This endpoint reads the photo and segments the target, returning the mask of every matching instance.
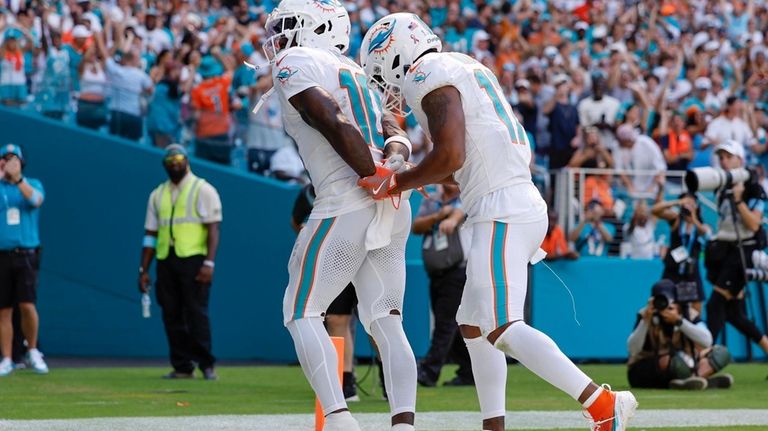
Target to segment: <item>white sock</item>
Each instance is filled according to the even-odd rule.
[[[520,321],[509,326],[496,341],[495,346],[520,362],[527,368],[546,381],[577,400],[587,386],[591,383],[591,379],[578,368],[564,355],[550,337]]]
[[[0,360],[0,363],[11,363],[12,361],[13,360],[9,357],[3,357],[1,362]]]
[[[391,431],[415,431],[415,427],[413,425],[407,424],[396,424],[392,426]]]
[[[316,394],[323,408],[323,413],[327,415],[337,410],[347,408],[347,406],[337,372],[338,363],[337,354],[319,316],[313,318],[303,318],[289,322],[287,328],[292,336],[299,361],[306,377]]]
[[[594,391],[594,392],[582,405],[584,409],[587,409],[592,406],[592,405],[598,398],[602,393],[604,389],[602,387],[598,387],[598,389]]]
[[[478,337],[473,339],[464,339],[470,356],[473,374],[483,420],[497,417],[505,416],[505,394],[507,375],[507,365],[504,353],[492,346],[485,337]]]
[[[415,412],[417,377],[416,361],[410,345],[403,330],[401,317],[397,315],[391,315],[373,321],[370,326],[372,336],[377,344],[382,360],[385,383],[392,416],[407,412]]]

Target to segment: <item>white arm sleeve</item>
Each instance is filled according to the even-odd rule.
[[[635,329],[630,335],[627,341],[627,344],[630,357],[641,352],[645,341],[648,330],[649,329],[647,323],[641,319]]]
[[[711,334],[704,322],[700,322],[695,324],[684,318],[680,329],[684,335],[696,344],[705,348],[712,346],[713,339]]]

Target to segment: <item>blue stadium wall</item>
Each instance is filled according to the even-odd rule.
[[[41,213],[43,252],[39,294],[42,345],[47,355],[58,356],[164,358],[168,352],[159,309],[154,303],[150,320],[141,318],[136,281],[146,204],[150,191],[166,177],[161,165],[162,151],[15,111],[0,109],[0,143],[11,142],[22,144],[27,159],[26,174],[41,179],[46,189],[46,200]],[[224,210],[221,242],[211,300],[211,315],[215,355],[222,359],[295,362],[295,354],[289,335],[282,325],[281,304],[287,278],[286,263],[295,237],[287,222],[298,188],[193,159],[193,171],[213,184],[221,194]],[[533,324],[554,338],[566,353],[575,358],[617,361],[626,357],[626,338],[633,325],[636,311],[646,302],[651,286],[661,272],[660,263],[622,260],[583,259],[577,263],[558,263],[551,266],[574,293],[579,324],[575,322],[570,296],[545,265],[536,265],[533,272]],[[407,291],[404,315],[406,331],[418,357],[424,355],[428,347],[430,319],[428,303],[428,283],[419,259],[419,237],[409,242]],[[738,357],[746,356],[744,337],[728,331],[728,343]],[[371,350],[365,337],[358,336],[358,354],[369,355]]]

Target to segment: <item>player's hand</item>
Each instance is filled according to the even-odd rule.
[[[390,196],[389,192],[394,189],[397,185],[395,174],[392,170],[384,166],[378,165],[380,166],[376,166],[376,173],[370,176],[358,179],[358,185],[363,188],[369,191],[375,200],[381,200]]]
[[[401,172],[407,169],[407,165],[404,157],[400,154],[393,154],[388,158],[384,160],[383,166],[387,168],[396,173]]]
[[[214,269],[211,267],[206,265],[202,265],[199,270],[194,280],[200,284],[205,285],[211,285]]]
[[[140,293],[149,293],[150,288],[149,287],[151,283],[151,280],[148,273],[144,272],[139,275],[138,285]]]
[[[648,301],[647,305],[643,310],[641,313],[642,317],[642,318],[646,323],[650,323],[652,317],[654,313],[653,301],[653,297],[651,297]]]

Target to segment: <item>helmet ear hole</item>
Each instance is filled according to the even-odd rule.
[[[327,25],[325,23],[315,29],[314,32],[315,34],[320,35],[324,33],[325,33]]]

